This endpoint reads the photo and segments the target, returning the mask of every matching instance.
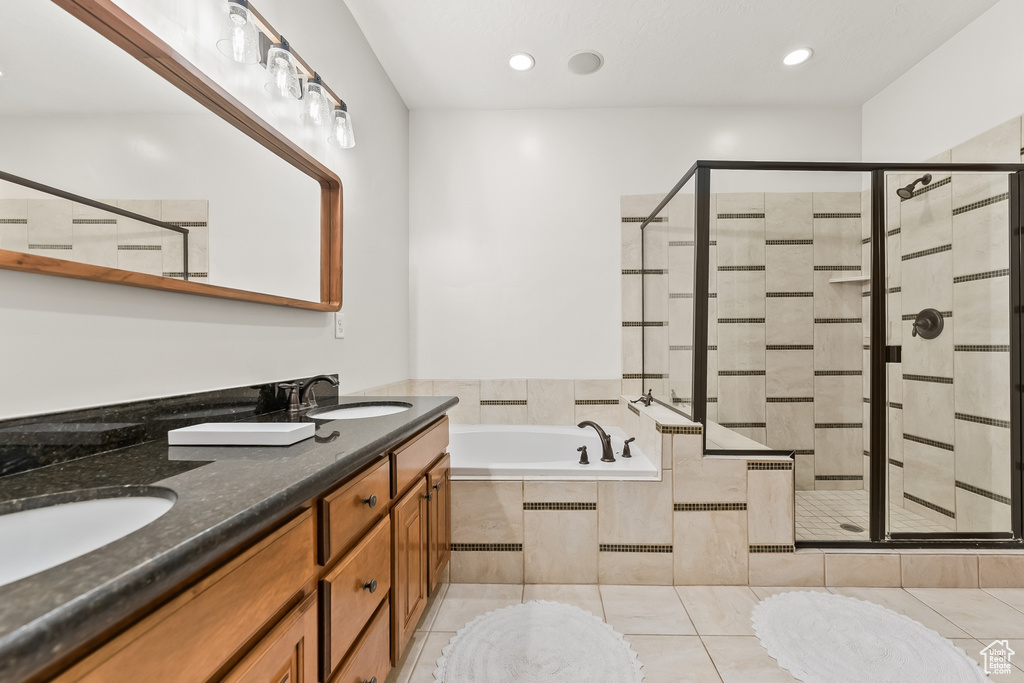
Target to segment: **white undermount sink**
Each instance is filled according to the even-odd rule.
[[[354,404],[346,406],[339,406],[311,412],[307,416],[317,420],[326,421],[344,419],[371,418],[395,414],[409,410],[412,406],[408,403],[393,401]]]
[[[164,514],[173,506],[175,495],[168,489],[102,489],[80,492],[75,497],[85,496],[89,499],[66,502],[68,493],[27,501],[30,508],[0,515],[0,587],[71,560],[117,540],[149,524]]]

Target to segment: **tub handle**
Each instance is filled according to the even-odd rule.
[[[576,450],[581,453],[579,464],[584,465],[590,465],[587,450],[587,446],[583,445]]]
[[[624,445],[621,457],[626,458],[630,458],[632,457],[629,444],[634,441],[635,441],[635,437],[631,437],[624,441]]]

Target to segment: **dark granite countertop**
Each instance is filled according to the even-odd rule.
[[[413,406],[407,411],[381,417],[317,422],[316,437],[288,447],[169,447],[165,438],[44,467],[0,477],[0,507],[18,506],[18,499],[100,487],[123,486],[156,486],[173,490],[177,498],[172,508],[159,519],[121,539],[78,558],[0,588],[0,681],[19,681],[31,675],[127,617],[189,577],[231,553],[349,475],[434,420],[458,402],[456,397],[356,397],[322,399],[321,407],[381,400],[406,402]],[[252,418],[261,421],[289,421],[287,414],[281,411]],[[46,422],[47,442],[60,441]],[[203,421],[225,421],[215,415]],[[111,429],[125,429],[117,423]]]

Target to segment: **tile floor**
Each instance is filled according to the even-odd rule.
[[[401,663],[387,677],[387,683],[431,683],[441,650],[460,627],[482,613],[533,599],[555,600],[579,606],[599,616],[618,631],[624,633],[644,665],[645,683],[689,682],[704,683],[747,683],[795,680],[772,659],[760,645],[749,622],[750,611],[759,600],[778,592],[793,590],[827,590],[876,603],[913,618],[963,648],[969,655],[978,659],[980,650],[996,639],[1007,639],[1020,660],[1014,664],[1024,665],[1024,589],[985,589],[818,588],[810,589],[719,586],[676,586],[453,584],[441,586],[426,611]],[[990,677],[993,681],[1024,683],[1024,670],[1015,667],[1011,674]]]
[[[797,541],[828,540],[868,540],[869,508],[869,492],[865,490],[801,490],[796,492],[796,537]],[[907,509],[896,506],[890,506],[890,531],[923,533],[950,532],[949,528],[935,523]],[[841,529],[841,524],[850,524],[863,528],[862,532]]]

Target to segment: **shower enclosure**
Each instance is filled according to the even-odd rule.
[[[698,161],[654,208],[624,219],[624,375],[663,404],[704,425],[706,455],[729,456],[767,450],[794,455],[798,542],[802,545],[967,543],[977,545],[1019,543],[1021,536],[1021,237],[1024,164],[953,163],[895,164]],[[639,268],[628,268],[630,230],[635,231]],[[639,320],[627,320],[626,300],[639,296]]]

